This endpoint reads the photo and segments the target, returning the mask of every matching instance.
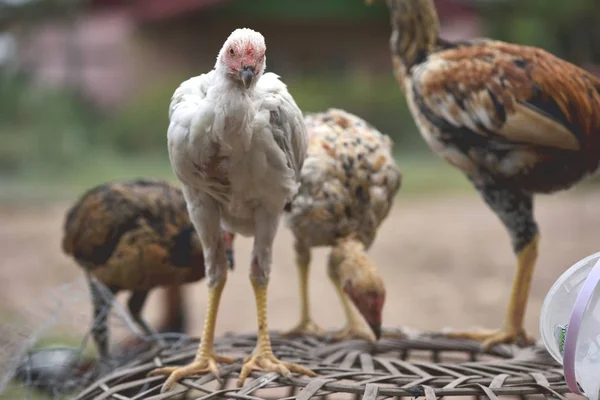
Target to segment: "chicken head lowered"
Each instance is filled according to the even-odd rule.
[[[227,261],[221,227],[246,236],[255,236],[250,269],[250,278],[255,294],[258,323],[257,346],[253,355],[246,360],[240,374],[238,386],[242,384],[252,370],[275,372],[288,377],[292,372],[313,376],[314,372],[304,367],[278,360],[272,352],[267,322],[267,288],[271,265],[272,245],[284,207],[297,192],[300,172],[307,150],[307,136],[302,113],[278,76],[272,73],[264,73],[266,45],[261,33],[245,28],[235,30],[228,38],[220,51],[213,71],[186,80],[176,90],[172,98],[169,111],[168,147],[172,168],[183,185],[183,191],[192,222],[199,235],[204,251],[206,273],[209,289],[209,301],[201,343],[195,360],[188,366],[159,368],[151,372],[152,375],[170,374],[161,391],[166,391],[177,381],[188,376],[207,373],[218,375],[217,362],[233,362],[229,358],[216,355],[214,349],[214,331],[219,302],[227,277]]]

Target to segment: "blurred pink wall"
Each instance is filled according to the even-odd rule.
[[[73,86],[79,88],[83,95],[90,98],[102,107],[110,107],[127,99],[129,92],[134,88],[135,62],[131,47],[131,38],[135,27],[133,21],[124,10],[114,9],[86,13],[71,25],[61,21],[48,22],[36,28],[21,38],[19,45],[19,56],[24,67],[40,85],[51,86]]]
[[[245,22],[215,20],[211,13],[213,6],[226,0],[135,0],[129,3],[119,0],[94,0],[90,9],[71,25],[65,20],[48,22],[32,30],[19,40],[19,56],[24,67],[40,85],[75,87],[83,95],[102,108],[109,110],[116,108],[137,94],[139,90],[168,76],[197,72],[213,67],[215,54],[230,30]],[[269,38],[269,65],[283,71],[295,69],[300,71],[323,67],[342,71],[347,68],[378,73],[391,72],[388,47],[389,25],[374,21],[367,21],[358,28],[355,22],[327,21],[323,22],[287,23],[283,32],[281,24],[274,21],[263,21],[253,25]],[[449,40],[461,39],[477,36],[480,31],[480,19],[471,8],[447,0],[437,0],[442,20],[442,35]],[[340,43],[339,37],[347,38]],[[336,52],[329,51],[335,46]]]

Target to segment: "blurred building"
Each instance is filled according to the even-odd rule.
[[[384,5],[366,7],[363,0],[90,0],[89,5],[80,11],[76,20],[54,20],[41,24],[20,39],[20,58],[27,71],[42,85],[73,85],[84,95],[102,107],[113,108],[125,102],[143,88],[166,79],[179,80],[189,75],[210,69],[214,64],[217,53],[228,34],[237,27],[250,27],[264,34],[268,45],[267,67],[282,75],[301,74],[318,70],[341,74],[356,71],[367,71],[375,73],[390,73],[389,38],[389,14]],[[443,35],[450,40],[479,35],[480,18],[472,8],[456,0],[436,0],[443,23]]]

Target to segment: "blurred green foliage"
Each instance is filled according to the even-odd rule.
[[[46,19],[56,17],[64,17],[74,12],[87,5],[88,0],[0,0],[0,32],[5,27],[16,23],[23,24],[35,24]]]
[[[505,41],[541,47],[576,64],[600,62],[600,2],[596,0],[518,0],[510,1],[485,2],[481,8],[485,23],[485,34],[489,37]]]
[[[90,150],[91,146],[124,154],[166,154],[166,134],[168,123],[168,106],[172,93],[184,77],[173,77],[149,86],[127,104],[110,115],[101,116],[96,114],[79,99],[69,93],[33,88],[23,79],[9,80],[0,86],[0,106],[4,111],[0,123],[6,145],[0,149],[0,172],[16,171],[34,163],[61,165],[74,161],[78,153]],[[403,137],[414,137],[415,127],[407,108],[402,93],[391,75],[375,77],[367,74],[344,75],[293,76],[285,80],[300,107],[306,112],[324,111],[333,105],[359,114],[379,128],[401,142]]]
[[[18,173],[33,169],[61,169],[67,167],[75,161],[84,157],[85,150],[92,142],[95,113],[91,107],[87,106],[85,101],[74,94],[61,90],[42,90],[35,88],[22,76],[12,76],[0,80],[0,109],[2,113],[0,120],[0,134],[2,141],[0,148],[0,174]]]
[[[308,76],[290,77],[284,79],[289,89],[300,108],[306,113],[321,112],[331,107],[340,108],[356,114],[373,124],[376,128],[392,137],[396,144],[398,151],[401,146],[406,148],[418,145],[421,141],[403,95],[390,70],[390,74],[374,75],[367,72],[355,71],[347,75],[331,74],[316,74]]]
[[[349,75],[329,74],[318,74],[286,77],[284,80],[299,106],[305,112],[319,112],[333,106],[354,112],[372,123],[379,129],[401,142],[409,137],[414,144],[416,130],[403,96],[390,72],[389,76],[375,76],[365,73],[357,73]],[[101,134],[104,144],[115,147],[119,152],[130,153],[166,153],[166,134],[168,123],[168,105],[174,90],[185,77],[180,76],[165,78],[160,82],[149,86],[127,105],[118,111],[102,126]]]
[[[294,1],[260,0],[235,0],[224,4],[220,11],[222,16],[228,18],[242,17],[250,19],[255,18],[263,18],[284,21],[320,20],[329,21],[333,19],[340,20],[354,20],[358,22],[368,19],[375,19],[386,20],[388,16],[388,11],[383,1],[366,7],[362,0],[357,1],[339,0],[312,0]]]
[[[88,187],[105,181],[150,176],[174,181],[166,150],[167,107],[174,88],[183,77],[171,77],[149,87],[128,105],[109,115],[96,114],[79,99],[66,92],[34,90],[25,79],[17,79],[0,86],[0,109],[5,110],[0,119],[0,133],[3,145],[0,149],[0,197],[0,202],[27,199],[34,202],[52,199],[70,199]],[[374,76],[357,72],[347,76],[320,74],[305,76],[291,76],[285,80],[299,105],[306,113],[323,111],[334,105],[360,115],[394,138],[398,162],[405,175],[403,182],[403,195],[444,192],[462,192],[471,187],[459,172],[447,166],[429,151],[417,132],[400,90],[391,75]]]
[[[74,93],[67,90],[45,90],[35,87],[23,76],[5,76],[0,72],[0,184],[12,179],[29,179],[35,182],[49,182],[50,178],[79,185],[98,183],[103,180],[129,177],[135,174],[172,177],[167,155],[166,134],[168,123],[167,109],[173,90],[186,77],[176,72],[150,84],[128,103],[108,115],[99,113]],[[418,176],[420,188],[426,182],[437,187],[448,187],[445,183],[463,185],[456,173],[449,178],[445,171],[453,171],[432,155],[417,132],[402,93],[392,75],[390,62],[389,73],[381,75],[355,70],[344,74],[315,71],[309,74],[287,75],[283,78],[300,107],[306,112],[323,111],[332,106],[356,113],[393,138],[399,163],[417,172],[406,173],[407,180]],[[543,47],[560,56],[580,64],[600,61],[600,2],[596,0],[529,0],[521,1],[478,2],[484,21],[484,35],[501,40]],[[35,0],[25,8],[13,11],[15,16],[35,21],[47,14],[66,10],[82,4],[74,0]],[[342,0],[333,1],[326,6],[320,3],[319,9],[339,9]],[[296,14],[294,10],[280,7],[270,11]],[[368,17],[377,18],[381,10],[374,9]],[[386,9],[381,23],[388,23]],[[437,170],[427,167],[424,163],[434,166]]]
[[[108,116],[99,129],[101,138],[100,143],[104,146],[122,153],[142,154],[155,153],[166,156],[167,152],[167,145],[168,109],[172,94],[185,77],[164,77],[162,81],[149,85],[127,104],[119,109],[112,115]]]

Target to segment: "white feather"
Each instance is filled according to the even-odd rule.
[[[253,213],[259,207],[281,211],[297,192],[300,170],[306,155],[307,139],[302,113],[277,75],[269,73],[260,76],[254,88],[245,89],[226,75],[218,62],[215,69],[209,72],[187,80],[178,87],[172,98],[169,110],[170,122],[168,133],[169,153],[174,172],[183,184],[208,194],[221,204],[223,224],[232,230],[245,235],[253,235],[254,227]],[[215,155],[216,148],[219,156],[227,158],[221,165],[230,183],[223,183],[202,175],[196,166],[206,165]]]

